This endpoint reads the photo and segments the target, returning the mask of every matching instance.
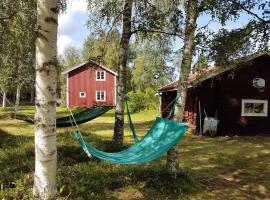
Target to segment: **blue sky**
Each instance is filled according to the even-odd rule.
[[[67,9],[65,13],[60,15],[59,18],[58,41],[58,54],[62,54],[66,46],[72,45],[81,48],[86,38],[90,31],[88,30],[86,25],[88,17],[87,12],[87,0],[69,0]],[[243,13],[239,19],[236,22],[232,21],[228,21],[225,28],[231,29],[240,27],[246,24],[251,17],[247,14]],[[210,21],[210,17],[207,15],[202,15],[198,20],[198,25],[201,26],[206,25]],[[208,25],[211,30],[218,31],[222,26],[216,22],[212,22]],[[179,48],[181,46],[181,42],[180,44],[176,44],[175,49]]]

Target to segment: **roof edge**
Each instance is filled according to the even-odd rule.
[[[110,69],[100,64],[99,64],[92,60],[90,60],[85,62],[84,62],[69,69],[61,73],[63,75],[65,75],[73,71],[86,65],[92,63],[111,73],[116,76],[118,76],[118,74]]]

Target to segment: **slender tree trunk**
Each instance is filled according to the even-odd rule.
[[[7,96],[6,98],[7,94],[5,90],[3,93],[2,100],[2,109],[5,110],[6,108],[6,104]]]
[[[197,0],[189,0],[186,10],[187,16],[185,28],[185,33],[182,60],[180,68],[180,74],[178,88],[179,99],[176,106],[173,119],[175,121],[182,122],[186,99],[187,90],[188,84],[188,79],[191,68],[192,60],[192,56],[194,51],[195,43],[195,35],[197,15],[197,4],[198,4]],[[175,176],[179,169],[179,158],[178,145],[175,145],[172,149],[168,151],[167,158],[167,172]]]
[[[128,57],[129,43],[131,35],[131,24],[132,8],[133,0],[126,0],[124,7],[123,18],[123,31],[121,39],[120,48],[119,64],[117,82],[117,99],[116,106],[115,121],[114,130],[113,141],[116,148],[121,148],[123,144],[124,126],[124,95],[126,84],[126,80],[127,72],[126,70]]]
[[[35,99],[35,88],[33,88],[35,87],[31,88],[31,92],[30,101],[32,103],[34,103]]]
[[[17,112],[18,114],[20,100],[21,88],[22,85],[20,83],[17,85],[16,92],[16,98],[14,108],[14,115],[16,119]]]
[[[56,171],[57,159],[56,136],[56,109],[57,67],[57,45],[57,37],[58,11],[57,4],[58,0],[37,0],[37,16],[38,38],[36,42],[36,99],[35,104],[36,108],[35,119],[35,171],[33,193],[35,198],[44,199],[54,199],[56,194]]]

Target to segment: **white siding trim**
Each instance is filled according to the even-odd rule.
[[[114,80],[114,104],[112,105],[116,106],[116,102],[117,92],[117,79],[115,75]]]
[[[79,94],[79,98],[86,98],[86,92],[84,91],[80,91]]]
[[[69,101],[69,77],[67,73],[66,78],[66,104],[68,108],[70,104]]]

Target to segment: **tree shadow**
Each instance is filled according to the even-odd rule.
[[[230,199],[267,199],[270,195],[270,185],[267,180],[270,180],[270,175],[269,171],[270,167],[269,163],[270,149],[270,137],[263,137],[257,136],[255,137],[225,137],[197,139],[192,138],[180,145],[182,148],[181,157],[184,161],[186,167],[190,172],[195,181],[201,189],[203,197],[201,198]],[[192,160],[185,159],[187,157]]]
[[[97,165],[99,166],[89,163],[82,166],[78,166],[76,172],[71,169],[65,169],[65,171],[60,170],[61,178],[68,171],[73,178],[72,179],[62,178],[59,181],[64,189],[62,195],[64,196],[68,195],[70,191],[73,191],[70,198],[80,197],[84,199],[120,199],[115,196],[121,195],[125,197],[121,199],[157,199],[157,197],[166,199],[178,199],[182,196],[187,196],[192,193],[196,193],[193,181],[190,179],[189,175],[183,172],[178,174],[176,178],[172,178],[169,174],[167,174],[163,168],[157,168],[153,165],[146,164],[146,165],[121,166],[117,165],[113,165],[102,162]],[[140,193],[140,197],[134,198],[134,194],[132,193],[131,189]],[[74,184],[74,180],[78,180],[80,181]]]

